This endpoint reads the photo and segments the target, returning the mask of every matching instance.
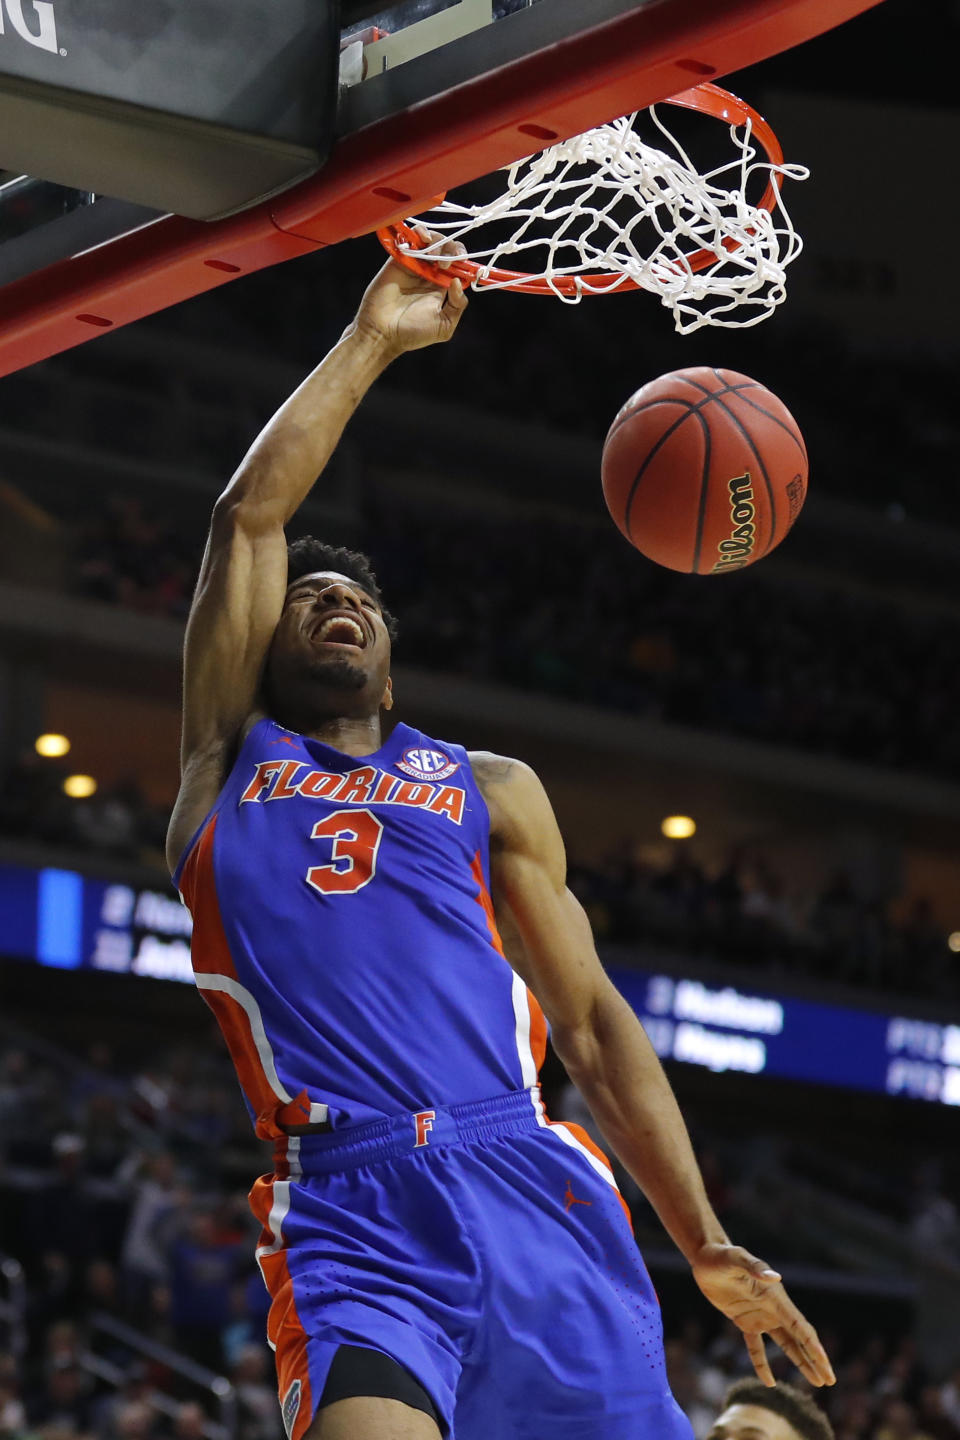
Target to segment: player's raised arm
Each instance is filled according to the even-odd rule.
[[[585,912],[567,888],[564,846],[548,799],[536,775],[522,763],[479,753],[470,758],[491,815],[490,860],[494,907],[506,934],[508,959],[534,993],[549,1020],[553,1045],[616,1154],[650,1200],[667,1230],[690,1264],[695,1280],[708,1299],[741,1328],[757,1374],[767,1385],[774,1382],[763,1349],[763,1333],[771,1337],[814,1385],[834,1382],[830,1364],[814,1330],[789,1299],[777,1275],[765,1263],[729,1241],[708,1201],[687,1131],[671,1087],[637,1017],[602,970]]]
[[[458,280],[445,291],[390,262],[381,269],[366,291],[356,316],[332,351],[277,412],[258,437],[216,504],[186,632],[181,750],[181,789],[168,836],[168,858],[173,868],[187,840],[217,796],[231,752],[255,704],[266,655],[284,603],[287,572],[285,526],[306,497],[329,460],[345,426],[374,380],[398,354],[449,339],[467,303]]]

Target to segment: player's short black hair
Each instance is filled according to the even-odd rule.
[[[779,1382],[773,1387],[766,1386],[759,1379],[747,1377],[736,1382],[727,1390],[722,1403],[723,1411],[735,1404],[753,1405],[765,1408],[785,1419],[803,1440],[834,1440],[834,1431],[827,1417],[810,1396],[784,1382]]]
[[[375,599],[380,607],[390,638],[395,640],[398,629],[396,619],[386,608],[369,557],[361,552],[327,544],[311,536],[304,536],[288,545],[288,587],[302,576],[318,572],[335,572],[353,580]]]

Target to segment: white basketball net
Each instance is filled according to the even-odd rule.
[[[469,205],[447,200],[421,219],[442,238],[424,249],[401,248],[423,260],[438,257],[443,240],[459,240],[480,268],[472,289],[506,288],[507,282],[491,276],[493,268],[529,270],[530,276],[542,278],[557,297],[572,304],[600,288],[590,283],[589,273],[617,275],[656,295],[673,312],[676,331],[687,334],[705,325],[748,327],[763,321],[785,299],[785,269],[803,246],[778,195],[772,212],[746,200],[748,187],[758,195],[774,174],[801,181],[810,174],[803,165],[773,165],[751,142],[751,122],[728,128],[736,157],[701,176],[652,106],[647,112],[671,146],[672,154],[647,144],[633,127],[638,112],[558,144],[504,168],[506,189],[487,204]],[[718,257],[703,269],[693,270],[687,258],[703,249]],[[577,276],[575,293],[564,295],[555,282],[562,276]]]

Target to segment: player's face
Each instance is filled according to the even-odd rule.
[[[288,589],[268,657],[267,676],[269,690],[288,704],[292,703],[298,712],[349,716],[373,714],[383,703],[389,706],[391,642],[381,611],[374,597],[355,581],[334,572],[319,572],[298,578]]]
[[[800,1440],[796,1432],[786,1419],[763,1406],[744,1404],[735,1404],[730,1406],[717,1418],[706,1440]]]

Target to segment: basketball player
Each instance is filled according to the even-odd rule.
[[[576,1440],[688,1440],[690,1430],[665,1381],[659,1308],[606,1159],[580,1130],[548,1122],[536,1083],[549,1021],[554,1045],[615,1151],[653,1203],[705,1295],[740,1327],[760,1378],[772,1384],[761,1340],[766,1331],[815,1385],[833,1381],[818,1338],[766,1264],[729,1242],[709,1205],[673,1093],[636,1017],[602,972],[584,913],[566,888],[564,852],[552,810],[538,779],[523,763],[436,740],[403,723],[383,739],[380,713],[393,707],[390,665],[393,626],[365,557],[306,540],[287,550],[284,527],[308,494],[370,384],[398,354],[451,338],[468,303],[457,281],[446,292],[388,263],[372,283],[344,337],[264,429],[216,506],[186,637],[181,789],[168,834],[171,869],[195,920],[193,959],[198,985],[220,1022],[259,1136],[275,1142],[275,1173],[256,1182],[250,1201],[264,1228],[257,1256],[272,1299],[268,1337],[275,1348],[283,1416],[290,1440]]]
[[[747,1377],[733,1384],[724,1396],[722,1411],[711,1428],[706,1440],[834,1440],[834,1431],[827,1417],[809,1396],[790,1385],[780,1382],[771,1387]]]

